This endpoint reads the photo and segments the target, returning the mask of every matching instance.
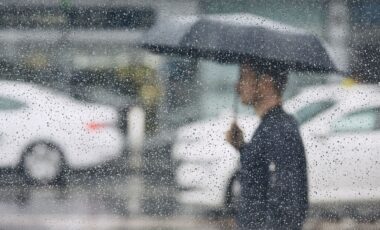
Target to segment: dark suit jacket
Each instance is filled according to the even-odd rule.
[[[241,194],[238,211],[237,222],[240,229],[295,229],[300,228],[305,218],[308,207],[308,192],[307,183],[306,160],[303,143],[299,131],[297,123],[294,118],[283,111],[282,107],[278,106],[270,110],[263,118],[258,128],[254,134],[250,142],[244,145],[241,149],[241,170],[239,175],[241,186]]]

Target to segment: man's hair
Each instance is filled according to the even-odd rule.
[[[279,70],[271,71],[268,73],[267,74],[271,76],[273,82],[275,87],[275,89],[279,96],[282,96],[286,88],[288,80],[288,70],[284,69],[286,70],[277,69]]]
[[[271,62],[267,61],[257,62],[250,60],[243,63],[251,67],[251,69],[257,73],[257,77],[259,78],[265,75],[266,75],[270,76],[275,88],[277,95],[282,96],[286,88],[287,83],[288,79],[288,74],[289,72],[285,65],[284,65],[280,63]]]

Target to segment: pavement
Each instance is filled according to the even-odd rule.
[[[0,172],[0,229],[83,229],[121,229],[172,230],[176,229],[193,230],[235,230],[233,218],[227,216],[216,216],[211,217],[203,214],[200,210],[190,210],[175,202],[174,195],[176,190],[169,184],[158,181],[147,184],[141,183],[141,178],[135,176],[97,170],[96,172],[86,172],[74,173],[68,176],[68,183],[64,186],[38,186],[25,184],[18,175],[10,172]],[[359,221],[351,218],[322,218],[312,217],[305,222],[304,230],[357,229],[363,229],[367,230],[380,229],[380,219],[363,220]],[[136,203],[136,199],[141,200]]]

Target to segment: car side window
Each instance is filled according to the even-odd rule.
[[[17,100],[4,97],[0,96],[0,111],[9,110],[16,110],[21,108],[25,106],[26,105],[22,102],[18,101]]]
[[[370,108],[372,109],[367,109],[354,112],[346,115],[342,117],[335,122],[334,122],[332,126],[332,130],[335,132],[364,132],[368,131],[379,130],[380,129],[379,120],[379,114],[380,108]]]
[[[307,105],[298,110],[294,115],[299,124],[301,125],[306,122],[309,121],[317,115],[323,112],[332,107],[335,103],[334,101],[330,100],[321,100],[323,101],[314,102]]]

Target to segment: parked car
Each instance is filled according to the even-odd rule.
[[[28,181],[34,181],[44,184],[53,182],[60,178],[67,168],[80,169],[92,167],[121,156],[123,144],[122,134],[117,128],[117,111],[111,107],[81,102],[38,85],[11,81],[0,81],[0,167],[11,167],[19,169]]]
[[[380,200],[380,127],[380,88],[374,85],[356,85],[351,87],[338,85],[324,85],[305,89],[284,104],[285,110],[294,115],[300,124],[307,156],[309,187],[309,200],[313,203],[328,203],[340,201],[344,202]],[[224,136],[232,121],[232,113],[220,115],[217,119],[197,122],[183,127],[178,130],[176,143],[174,144],[172,154],[178,165],[176,172],[176,181],[181,190],[177,197],[179,202],[189,205],[199,205],[214,210],[230,207],[234,197],[239,193],[239,184],[236,178],[239,168],[239,153],[225,141]],[[259,123],[258,117],[240,115],[237,122],[245,132],[245,140],[249,140]]]

